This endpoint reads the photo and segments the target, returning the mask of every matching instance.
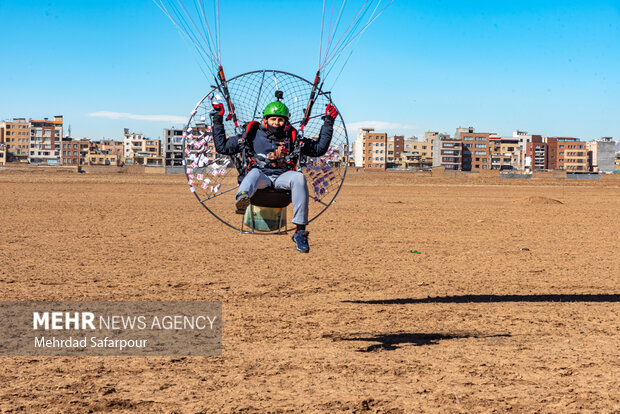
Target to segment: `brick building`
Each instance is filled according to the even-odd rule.
[[[8,120],[0,122],[0,143],[6,143],[7,159],[27,160],[29,152],[28,150],[30,141],[30,123],[24,118],[15,118],[10,121]]]
[[[488,133],[476,132],[472,126],[468,128],[457,128],[455,138],[462,143],[462,150],[461,169],[464,171],[480,171],[490,169],[491,161],[491,155],[489,149],[489,139],[492,134]]]
[[[548,169],[556,169],[572,171],[588,171],[587,160],[587,152],[586,143],[577,138],[569,137],[547,137],[546,142],[548,146],[547,161],[548,165]]]
[[[387,138],[387,144],[386,167],[395,167],[400,166],[402,160],[401,158],[404,151],[404,136],[392,136]]]
[[[53,121],[46,118],[42,120],[30,120],[30,141],[28,161],[30,163],[57,165],[61,163],[61,141],[63,133],[63,116],[55,116]]]
[[[79,152],[79,146],[78,142],[68,137],[63,137],[61,143],[61,161],[62,165],[79,165],[79,159],[80,161]]]
[[[532,170],[533,159],[527,155],[527,148],[528,144],[532,142],[533,138],[537,140],[537,142],[542,142],[542,136],[529,134],[528,132],[518,130],[513,132],[513,138],[518,140],[517,148],[513,156],[512,164],[519,170],[525,171],[526,170]]]
[[[548,169],[548,146],[541,136],[535,136],[531,138],[531,141],[526,143],[526,161],[525,168],[526,170],[535,171],[545,170]]]
[[[75,139],[67,137],[62,139],[61,158],[62,165],[84,165],[91,147],[91,141],[87,139]]]

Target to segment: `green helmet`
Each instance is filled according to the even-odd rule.
[[[289,110],[286,105],[279,101],[274,101],[266,106],[263,114],[265,118],[272,116],[279,116],[283,117],[287,119],[289,118],[290,114]]]

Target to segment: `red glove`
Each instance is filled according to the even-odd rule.
[[[327,104],[326,107],[325,115],[330,118],[335,119],[339,114],[336,108],[336,107],[331,104]]]
[[[215,111],[217,111],[217,115],[223,116],[225,112],[224,105],[221,103],[212,104],[212,105]]]

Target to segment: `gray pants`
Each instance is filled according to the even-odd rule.
[[[278,176],[267,176],[259,168],[254,168],[245,176],[240,185],[237,194],[238,197],[242,192],[246,192],[251,198],[257,190],[272,187],[279,189],[290,190],[292,200],[294,215],[292,219],[292,223],[300,225],[304,225],[308,223],[308,215],[309,193],[305,177],[301,172],[295,171],[288,171]]]

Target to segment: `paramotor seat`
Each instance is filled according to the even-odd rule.
[[[291,194],[290,190],[277,189],[273,188],[258,189],[255,194],[251,197],[250,202],[242,219],[241,230],[242,233],[254,233],[258,231],[262,233],[282,234],[288,232],[286,210],[291,201]],[[244,230],[244,225],[249,227],[248,231]]]
[[[250,198],[251,205],[262,207],[277,208],[284,208],[288,206],[291,202],[291,194],[290,190],[283,190],[271,188],[267,188],[263,189],[257,190],[255,194]]]

